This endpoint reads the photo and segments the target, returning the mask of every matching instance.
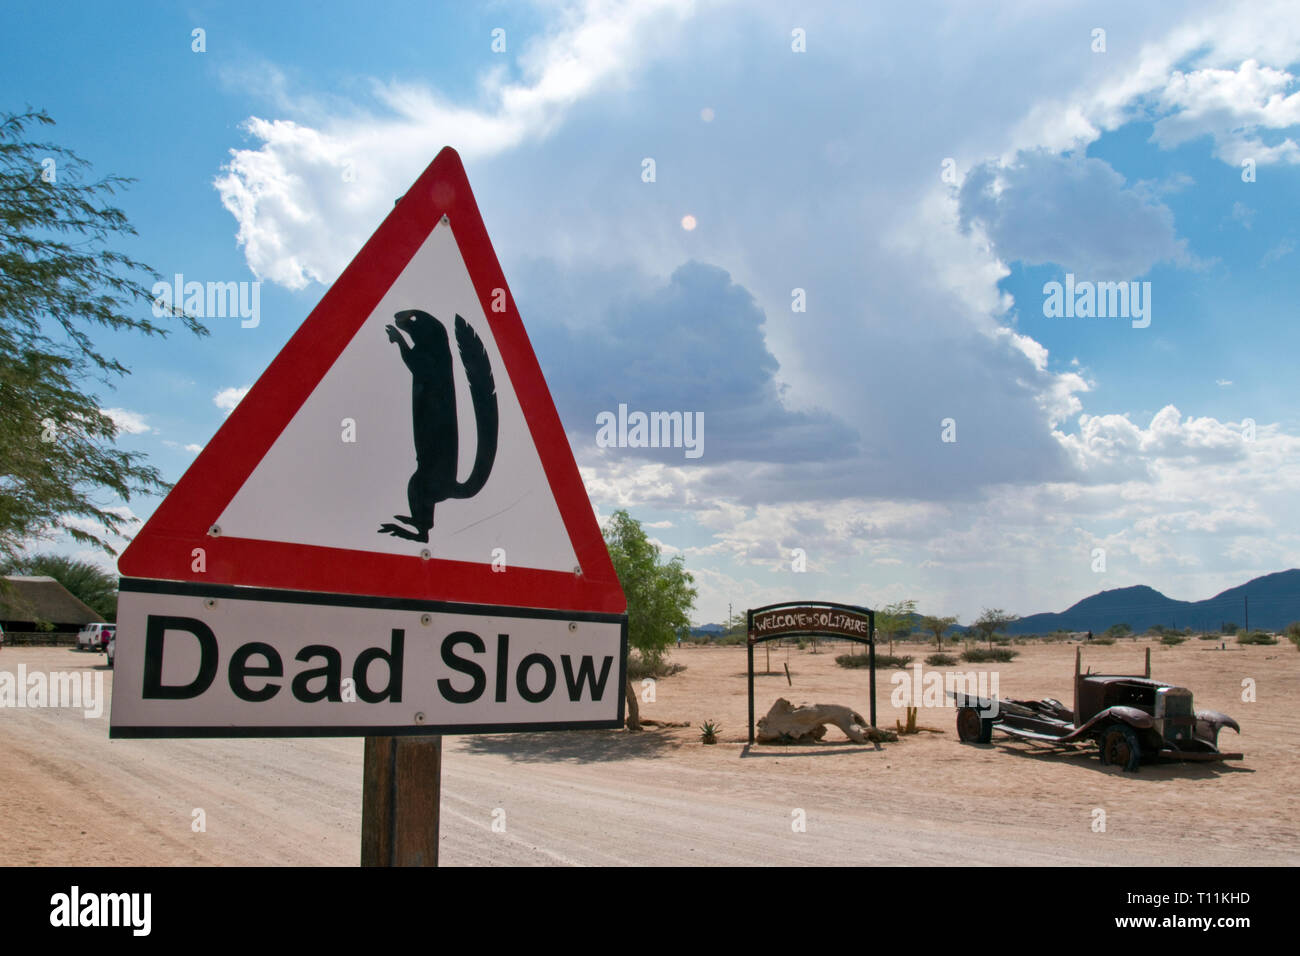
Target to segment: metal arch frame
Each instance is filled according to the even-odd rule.
[[[755,744],[754,663],[754,648],[756,644],[789,637],[806,636],[820,636],[845,639],[853,642],[867,645],[869,649],[869,708],[871,725],[875,728],[877,719],[876,700],[875,622],[875,610],[861,606],[822,601],[786,601],[747,610],[747,646],[749,745]],[[866,616],[868,620],[868,639],[815,629],[787,632],[766,637],[756,637],[754,630],[754,616],[759,613],[786,608],[806,608],[833,609]]]

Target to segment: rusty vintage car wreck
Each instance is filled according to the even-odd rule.
[[[1147,654],[1144,676],[1081,673],[1081,652],[1076,648],[1073,710],[1052,698],[1036,701],[979,698],[949,692],[958,704],[957,731],[962,742],[989,743],[994,728],[1019,739],[1070,747],[1096,743],[1103,764],[1119,766],[1128,771],[1137,771],[1143,760],[1160,758],[1187,761],[1239,760],[1244,755],[1219,751],[1218,734],[1225,725],[1240,733],[1236,720],[1217,711],[1195,710],[1191,690],[1151,679],[1150,648]]]

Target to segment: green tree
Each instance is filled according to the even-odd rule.
[[[108,621],[115,620],[117,603],[117,576],[91,563],[53,554],[41,554],[16,560],[7,566],[4,573],[22,575],[47,576],[55,579],[72,594]]]
[[[935,616],[924,616],[920,622],[921,629],[931,632],[935,636],[938,650],[942,652],[942,635],[950,628],[958,623],[958,618],[954,616],[939,617]]]
[[[1105,636],[1113,638],[1121,638],[1130,636],[1132,633],[1132,629],[1130,625],[1126,623],[1118,623],[1110,626],[1105,632]]]
[[[129,370],[116,359],[101,352],[90,336],[95,329],[165,336],[169,330],[149,320],[152,294],[140,277],[158,278],[146,265],[108,247],[111,241],[136,234],[123,212],[110,204],[112,196],[133,180],[112,176],[92,180],[89,164],[64,146],[28,138],[29,128],[54,124],[44,111],[0,114],[0,450],[0,559],[16,558],[25,539],[63,531],[75,540],[114,553],[104,537],[74,519],[90,519],[110,533],[120,533],[128,517],[103,500],[104,490],[127,502],[132,494],[162,492],[167,486],[142,454],[116,449],[117,427],[86,387],[92,378],[107,386]],[[206,328],[183,312],[171,311],[189,331],[206,335]]]
[[[909,633],[913,629],[916,601],[912,599],[906,599],[887,605],[874,613],[877,633],[885,636],[889,643],[889,653],[893,655],[893,643],[896,637]]]
[[[991,650],[993,635],[1008,624],[1018,620],[1020,616],[1007,613],[1001,609],[985,609],[972,625],[979,634],[987,641]]]
[[[685,570],[683,558],[679,555],[666,562],[661,562],[661,549],[649,540],[641,526],[625,509],[614,512],[604,529],[604,538],[627,601],[629,654],[634,649],[650,669],[657,669],[680,628],[689,627],[689,614],[697,595],[693,577]],[[638,729],[636,698],[629,679],[626,689],[629,729]]]

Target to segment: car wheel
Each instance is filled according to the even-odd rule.
[[[991,718],[981,717],[978,709],[970,707],[960,708],[957,715],[957,730],[959,738],[962,742],[969,742],[988,744],[991,740],[993,722]]]
[[[1124,771],[1135,772],[1139,769],[1141,758],[1141,750],[1137,735],[1129,726],[1115,726],[1104,732],[1100,742],[1101,761],[1105,765],[1120,766]]]

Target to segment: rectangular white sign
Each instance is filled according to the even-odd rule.
[[[110,737],[249,736],[375,736],[621,727],[626,654],[626,616],[547,611],[125,580],[119,596]]]

